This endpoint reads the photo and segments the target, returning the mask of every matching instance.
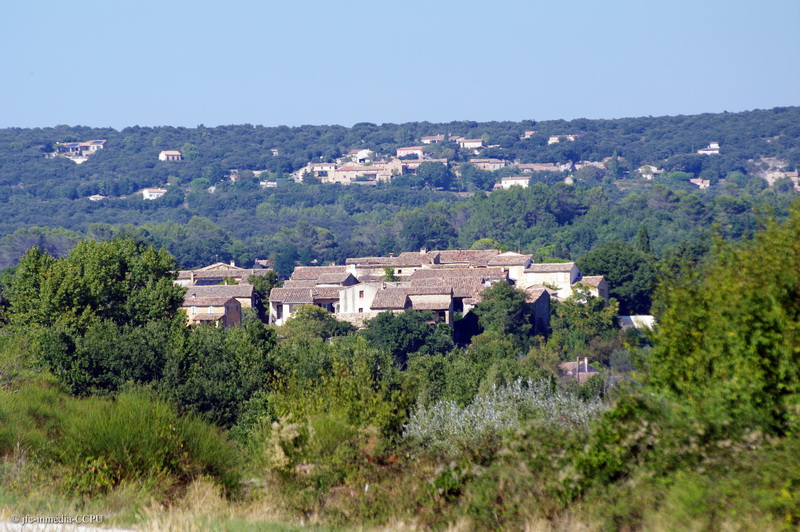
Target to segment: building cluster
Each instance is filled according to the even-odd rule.
[[[243,309],[254,307],[256,303],[253,285],[247,281],[252,276],[265,275],[270,269],[250,269],[238,267],[234,265],[220,262],[199,269],[179,271],[175,283],[187,288],[182,305],[189,325],[202,324],[230,327],[241,323]]]
[[[493,250],[464,250],[430,251],[424,249],[418,252],[404,252],[396,256],[351,258],[339,266],[298,266],[282,288],[274,288],[270,294],[269,323],[282,326],[301,305],[315,305],[327,309],[339,319],[361,327],[366,321],[382,312],[401,312],[407,309],[431,311],[438,321],[452,325],[455,313],[466,314],[480,302],[484,290],[499,281],[505,281],[525,291],[534,310],[536,332],[544,332],[549,326],[550,298],[564,299],[572,294],[575,286],[582,282],[594,296],[608,298],[608,286],[603,276],[582,276],[574,263],[542,264],[534,263],[531,255]]]

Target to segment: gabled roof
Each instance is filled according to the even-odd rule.
[[[577,282],[586,284],[593,287],[598,287],[601,282],[605,281],[604,276],[584,276]]]
[[[310,288],[273,288],[270,293],[270,301],[286,303],[305,304],[313,304],[312,289]]]
[[[187,293],[184,297],[182,307],[201,306],[224,306],[230,300],[237,301],[231,296],[224,296],[216,297],[212,296],[200,297],[193,297]]]
[[[265,269],[244,269],[238,268],[232,269],[229,267],[228,269],[202,270],[182,270],[178,272],[177,279],[183,280],[192,278],[197,279],[213,279],[236,278],[246,279],[253,275],[260,276],[266,275],[271,270]]]
[[[377,291],[375,296],[371,305],[371,309],[403,309],[406,307],[408,300],[407,292],[405,288],[388,288]]]
[[[316,280],[323,274],[330,273],[342,273],[346,271],[346,266],[297,266],[294,270],[291,276],[291,280],[307,280],[311,279]]]
[[[195,271],[201,271],[222,270],[243,270],[244,268],[239,267],[223,262],[216,262],[216,263],[196,269]]]
[[[343,288],[339,286],[327,287],[321,287],[317,286],[312,289],[312,297],[315,301],[319,299],[339,299],[340,290]]]
[[[409,278],[413,281],[420,279],[437,278],[468,278],[484,280],[495,279],[504,279],[507,277],[505,271],[501,268],[497,267],[483,268],[467,268],[441,267],[437,268],[424,269],[415,271]]]
[[[506,252],[495,256],[489,259],[488,265],[493,266],[526,266],[532,261],[532,255],[528,254],[522,254],[510,252]]]
[[[333,284],[340,285],[345,282],[352,277],[352,274],[345,271],[342,272],[326,273],[321,274],[317,280],[317,284]]]
[[[362,257],[360,258],[348,258],[344,261],[346,265],[366,266],[377,266],[392,265],[396,257]]]
[[[283,288],[311,288],[316,286],[317,281],[313,279],[303,280],[290,280],[283,281]]]
[[[531,264],[528,268],[524,269],[526,273],[536,273],[559,272],[569,272],[574,266],[574,262],[567,262],[565,263],[541,263]]]
[[[402,252],[391,265],[398,267],[411,267],[418,266],[420,267],[424,264],[433,264],[434,258],[437,254],[437,252],[422,253],[423,252]]]
[[[545,297],[550,297],[549,291],[545,287],[537,286],[532,286],[525,289],[525,291],[528,295],[526,302],[529,303],[533,303],[537,302],[540,298]]]
[[[188,287],[185,298],[190,298],[193,294],[197,297],[201,297],[252,298],[254,287],[248,284],[239,284],[237,285],[205,285]]]

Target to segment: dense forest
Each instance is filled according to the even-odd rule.
[[[102,238],[121,233],[165,246],[185,268],[231,259],[248,267],[256,258],[273,258],[285,275],[296,262],[341,261],[351,255],[378,255],[421,248],[469,247],[487,237],[501,247],[537,254],[538,260],[576,259],[600,244],[616,241],[632,241],[643,226],[648,232],[656,255],[696,238],[715,226],[726,237],[741,238],[757,228],[758,212],[786,216],[795,191],[788,178],[770,184],[761,177],[766,158],[775,158],[788,170],[800,167],[800,107],[745,112],[671,117],[534,122],[358,124],[350,128],[336,126],[268,127],[246,125],[209,128],[133,127],[117,130],[62,126],[48,129],[0,129],[0,266],[11,266],[32,243],[59,256],[85,236]],[[574,185],[562,183],[569,172],[532,174],[532,189],[489,191],[501,177],[516,173],[511,167],[488,173],[465,163],[473,155],[452,142],[426,147],[431,156],[448,158],[451,177],[444,189],[418,179],[399,179],[373,187],[291,183],[287,175],[314,161],[331,161],[363,146],[380,154],[393,155],[397,147],[419,143],[422,135],[445,134],[482,138],[488,147],[479,156],[519,162],[606,162],[603,168],[585,167],[571,173]],[[58,142],[100,139],[109,142],[80,166],[63,157],[46,158]],[[147,202],[136,191],[149,186],[167,187],[167,195]],[[646,163],[665,170],[652,181],[645,181],[636,170]],[[185,160],[179,162],[158,161],[160,150],[181,150]],[[723,147],[717,156],[697,155],[696,150],[716,141]],[[575,133],[575,140],[548,144],[548,137]],[[711,187],[702,191],[688,180],[697,177],[710,180]],[[279,187],[263,189],[258,187],[261,179],[275,180]],[[105,194],[109,199],[92,203],[88,195]],[[228,179],[231,169],[240,171],[236,183]]]

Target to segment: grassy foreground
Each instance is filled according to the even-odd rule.
[[[754,432],[737,439],[703,439],[709,428],[682,422],[678,419],[647,419],[646,406],[638,405],[636,420],[615,414],[618,437],[612,451],[626,453],[615,469],[594,459],[611,449],[608,436],[599,428],[588,434],[534,421],[517,430],[457,444],[456,450],[430,452],[410,443],[387,444],[376,431],[355,429],[333,415],[314,418],[308,428],[321,434],[301,443],[289,433],[304,430],[290,422],[269,432],[295,442],[296,455],[278,465],[269,437],[249,446],[233,443],[216,428],[192,416],[180,416],[142,391],[123,392],[114,399],[72,397],[49,377],[39,377],[0,395],[0,448],[3,456],[0,478],[0,518],[7,521],[11,515],[103,514],[105,526],[123,526],[146,530],[282,530],[314,529],[423,530],[431,529],[627,530],[786,530],[795,528],[800,517],[800,441],[793,437],[775,438]],[[602,416],[610,423],[612,412]]]

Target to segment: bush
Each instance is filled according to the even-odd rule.
[[[404,432],[404,437],[425,448],[452,453],[482,440],[520,427],[524,420],[537,419],[559,427],[586,427],[607,408],[602,402],[595,400],[583,401],[574,395],[555,390],[549,381],[525,382],[519,379],[510,385],[493,389],[490,393],[476,397],[472,403],[463,408],[453,401],[440,401],[429,407],[420,408],[412,414]]]

